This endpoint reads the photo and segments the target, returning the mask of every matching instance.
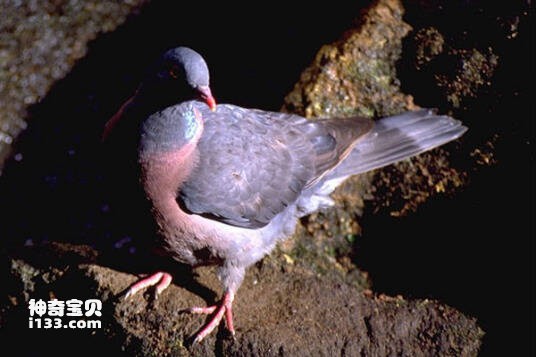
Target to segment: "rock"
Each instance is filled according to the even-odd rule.
[[[412,97],[401,91],[396,65],[400,60],[404,38],[412,28],[403,21],[404,9],[400,1],[394,0],[376,1],[362,12],[356,27],[347,31],[340,40],[322,47],[309,67],[303,72],[299,81],[285,99],[283,110],[298,113],[312,118],[317,117],[361,115],[371,117],[381,117],[418,108]],[[362,232],[358,219],[362,213],[367,200],[367,209],[373,212],[386,211],[392,216],[402,216],[414,211],[429,198],[439,193],[452,192],[466,183],[466,172],[461,168],[451,167],[449,149],[439,148],[375,172],[350,178],[333,195],[336,201],[336,208],[325,212],[316,213],[302,220],[304,227],[300,227],[295,238],[282,245],[283,251],[292,256],[306,256],[310,265],[322,271],[329,270],[328,266],[341,270],[351,271],[365,289],[368,285],[366,277],[351,264],[346,264],[345,260],[352,248],[355,238]]]
[[[86,43],[103,33],[112,31],[125,21],[128,15],[141,6],[147,0],[136,0],[120,3],[113,1],[100,1],[87,1],[3,2],[0,7],[4,19],[0,24],[0,106],[2,114],[0,118],[0,174],[3,161],[10,152],[9,148],[13,141],[26,126],[27,107],[39,102],[47,93],[54,82],[64,77],[71,69],[76,61],[86,55]],[[72,34],[74,28],[77,34]]]
[[[412,28],[403,21],[404,9],[400,1],[395,0],[376,1],[362,13],[356,27],[348,31],[339,41],[322,47],[310,67],[306,69],[290,94],[286,97],[283,109],[310,117],[340,116],[359,115],[371,117],[382,117],[418,108],[411,95],[403,94],[397,75],[396,64],[401,58],[402,40]],[[450,191],[464,184],[466,173],[462,170],[451,167],[448,157],[449,153],[443,147],[378,171],[376,181],[372,184],[370,175],[351,179],[345,188],[340,189],[335,195],[340,198],[339,203],[343,209],[337,211],[337,216],[342,216],[344,221],[353,220],[347,215],[349,206],[358,214],[363,207],[363,202],[355,203],[356,197],[366,197],[373,210],[385,209],[391,211],[392,216],[399,216],[413,211],[430,196],[440,192]],[[400,203],[399,197],[404,197],[404,201]],[[355,234],[355,230],[346,234]],[[319,220],[316,215],[313,220]]]

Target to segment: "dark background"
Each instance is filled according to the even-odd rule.
[[[218,101],[278,111],[285,96],[311,61],[321,45],[334,41],[351,26],[363,2],[330,1],[322,6],[290,9],[273,2],[257,3],[250,8],[236,5],[182,4],[156,0],[113,33],[101,36],[90,44],[88,55],[78,63],[67,77],[57,83],[42,102],[31,109],[29,129],[19,139],[14,153],[21,153],[8,163],[0,180],[2,245],[7,246],[50,240],[89,244],[99,249],[116,249],[118,241],[124,242],[120,249],[134,249],[143,231],[122,206],[109,201],[118,188],[111,185],[103,164],[107,159],[98,141],[102,125],[135,89],[146,66],[165,49],[177,45],[186,45],[198,50],[209,63],[213,93]],[[476,318],[486,334],[481,355],[527,355],[534,333],[532,324],[533,310],[533,160],[532,151],[534,108],[529,83],[533,70],[532,18],[521,14],[529,7],[522,1],[491,5],[484,1],[408,1],[406,19],[416,27],[433,25],[461,46],[484,48],[491,45],[500,61],[492,86],[468,101],[463,109],[454,109],[455,115],[471,128],[463,144],[468,147],[495,133],[500,134],[495,150],[497,165],[470,169],[470,183],[451,196],[437,196],[420,207],[416,213],[397,219],[384,212],[375,215],[367,211],[361,222],[363,234],[356,243],[356,264],[371,275],[375,291],[412,297],[438,299]],[[414,95],[416,104],[438,108],[443,112],[451,109],[443,98],[434,97],[425,78],[420,78],[408,64],[402,62],[398,68],[404,91]],[[505,40],[501,21],[520,15],[519,36],[512,40]]]

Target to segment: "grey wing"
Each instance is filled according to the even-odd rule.
[[[219,220],[232,225],[249,228],[258,228],[266,225],[277,214],[296,201],[304,188],[311,185],[336,166],[351,149],[356,139],[371,128],[366,125],[356,125],[356,120],[324,121],[312,122],[298,116],[287,114],[245,109],[229,105],[218,105],[217,113],[213,113],[201,108],[205,123],[204,133],[198,145],[199,159],[197,166],[182,187],[179,196],[179,201],[187,211]],[[357,136],[358,127],[363,132]]]
[[[334,178],[362,173],[400,161],[434,148],[456,139],[463,135],[467,129],[461,122],[450,117],[436,114],[434,110],[426,109],[416,111],[406,112],[395,116],[384,118],[376,122],[374,127],[370,134],[357,144],[349,156],[330,176]]]
[[[218,111],[214,114],[203,110],[205,126],[203,135],[198,145],[199,159],[197,166],[182,187],[179,196],[186,209],[194,213],[204,215],[233,225],[250,228],[256,228],[264,226],[278,213],[297,199],[302,189],[314,174],[313,162],[307,155],[310,146],[289,123],[280,120],[275,123],[270,118],[259,113],[232,106],[218,105]]]

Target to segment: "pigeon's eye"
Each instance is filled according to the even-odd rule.
[[[181,69],[179,66],[175,65],[173,65],[169,70],[169,74],[172,78],[177,79],[180,77]]]

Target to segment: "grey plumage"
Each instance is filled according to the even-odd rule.
[[[259,228],[268,224],[272,218],[286,207],[295,203],[304,189],[313,185],[338,164],[348,153],[357,140],[368,132],[372,126],[372,122],[367,119],[359,118],[332,120],[309,121],[296,115],[277,113],[246,109],[227,104],[219,104],[216,112],[211,112],[202,103],[192,102],[201,113],[205,124],[203,134],[198,144],[199,162],[187,180],[181,187],[178,198],[190,212],[202,215],[244,228]]]
[[[372,130],[356,147],[348,158],[339,166],[334,174],[335,177],[358,174],[386,166],[422,153],[456,139],[463,135],[467,129],[461,122],[445,115],[437,115],[433,109],[422,109],[417,111],[406,112],[399,115],[384,118],[376,122]]]
[[[199,162],[187,180],[182,185],[177,198],[189,212],[244,228],[259,228],[268,224],[272,218],[288,206],[296,203],[303,191],[309,191],[311,195],[319,194],[313,190],[334,181],[338,183],[348,176],[376,169],[413,156],[457,138],[467,129],[458,121],[446,116],[439,116],[426,109],[385,118],[373,124],[370,120],[358,117],[342,119],[338,118],[309,121],[296,115],[245,109],[231,105],[218,105],[217,112],[212,112],[199,102],[192,102],[202,114],[205,125],[203,134],[198,144]],[[336,186],[321,194],[327,196]]]

